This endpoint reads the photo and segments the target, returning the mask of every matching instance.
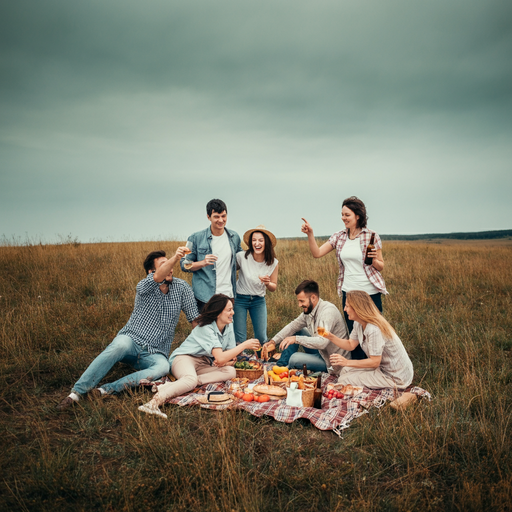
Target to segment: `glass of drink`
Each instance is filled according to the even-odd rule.
[[[213,271],[216,271],[216,260],[213,264]],[[218,253],[216,253],[212,252],[213,257],[214,255],[218,260]]]
[[[317,334],[320,336],[324,337],[325,333],[327,330],[323,322],[320,322],[318,326],[317,327]]]
[[[191,253],[193,249],[193,242],[189,241],[187,241],[185,246],[187,250],[185,253],[187,255]],[[192,266],[193,265],[193,261],[186,258],[183,264],[183,267],[187,270],[189,270]]]

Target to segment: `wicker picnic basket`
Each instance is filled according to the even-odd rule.
[[[314,399],[315,387],[308,384],[306,384],[306,389],[302,390],[302,398],[303,406],[306,407],[313,407],[314,403]]]
[[[313,407],[314,403],[314,395],[316,387],[316,378],[313,383],[312,381],[305,383],[305,389],[302,390],[302,402],[304,407]],[[283,389],[287,390],[289,387],[289,381],[281,382],[272,381],[271,384],[275,386],[281,387]]]
[[[259,378],[263,375],[263,369],[261,368],[259,369],[244,370],[242,369],[236,369],[236,377],[239,378],[246,378],[250,380],[248,381],[253,381],[258,379]]]

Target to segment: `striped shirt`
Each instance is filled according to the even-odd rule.
[[[383,277],[379,271],[372,265],[366,265],[364,262],[367,247],[369,244],[372,232],[375,234],[374,244],[376,250],[382,249],[382,242],[378,234],[372,231],[364,227],[358,236],[360,240],[362,265],[366,275],[370,281],[381,294],[388,294]],[[328,241],[335,250],[339,266],[339,274],[337,284],[338,295],[342,297],[342,289],[344,278],[345,269],[341,257],[341,252],[348,238],[347,228],[332,235]]]
[[[365,330],[359,322],[354,322],[352,333],[350,335],[350,339],[358,341],[361,347],[367,356],[381,356],[380,369],[385,375],[393,379],[397,386],[401,388],[407,387],[413,381],[413,365],[402,342],[395,332],[391,339],[384,338],[382,332],[376,325],[367,323]]]
[[[199,316],[196,301],[192,289],[184,280],[173,278],[167,294],[162,293],[159,287],[164,281],[160,283],[155,282],[152,273],[137,284],[134,309],[128,323],[117,333],[129,336],[134,342],[146,348],[151,353],[160,353],[168,357],[181,310],[185,313],[187,319],[190,323]]]

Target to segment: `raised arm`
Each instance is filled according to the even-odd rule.
[[[327,339],[335,345],[345,350],[350,351],[354,350],[359,344],[358,340],[348,339],[343,339],[339,338],[330,332],[325,330],[323,337]]]
[[[175,255],[170,258],[153,272],[153,278],[155,282],[159,283],[165,280],[165,279],[171,271],[176,263],[184,256],[186,249],[185,247],[179,247],[176,251]]]
[[[324,243],[321,247],[319,247],[314,237],[313,229],[309,223],[306,219],[302,218],[304,222],[300,230],[307,235],[310,250],[314,258],[319,258],[324,256],[333,250],[333,248],[329,242]]]

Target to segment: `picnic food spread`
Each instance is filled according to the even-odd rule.
[[[268,395],[272,397],[278,397],[282,398],[286,396],[287,393],[286,390],[280,387],[271,385],[263,384],[259,384],[254,386],[254,391],[263,394]]]
[[[234,365],[235,369],[244,370],[259,370],[263,367],[262,363],[258,362],[241,361],[237,361]]]

